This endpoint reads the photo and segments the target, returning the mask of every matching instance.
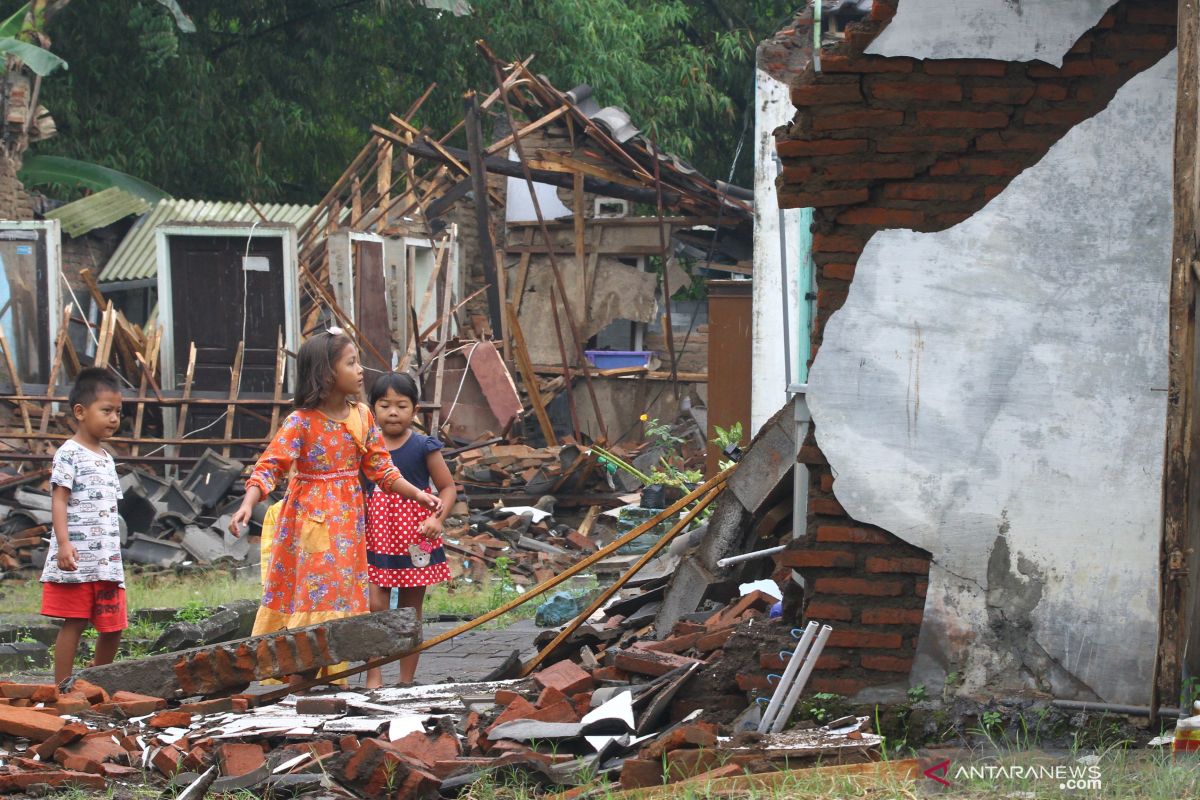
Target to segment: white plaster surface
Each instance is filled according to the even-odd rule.
[[[784,345],[783,278],[781,267],[780,217],[775,182],[776,174],[774,129],[787,123],[795,113],[787,86],[756,67],[756,94],[755,139],[753,259],[752,384],[749,440],[788,400],[787,389],[788,383]],[[787,270],[789,275],[787,305],[789,312],[788,329],[793,367],[792,381],[799,381],[797,366],[807,360],[798,353],[800,308],[797,287],[800,248],[798,240],[803,209],[784,210],[783,218],[788,234]]]
[[[859,261],[847,302],[831,319],[810,377],[810,402],[821,448],[836,472],[836,496],[854,518],[883,528],[931,552],[934,561],[916,673],[929,679],[949,670],[965,675],[967,689],[1041,688],[1061,697],[1147,704],[1156,634],[1162,448],[1164,439],[1175,53],[1124,86],[1105,111],[1075,128],[983,210],[951,230],[935,233],[888,230],[873,237]]]
[[[867,49],[867,53],[888,56],[906,56],[922,59],[979,58],[1013,61],[1041,60],[1061,67],[1063,57],[1081,35],[1093,27],[1112,4],[1114,0],[901,0],[895,16]]]

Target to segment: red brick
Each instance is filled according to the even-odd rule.
[[[979,158],[960,159],[959,165],[962,172],[967,175],[986,176],[1013,176],[1020,173],[1028,165],[995,159]]]
[[[0,682],[0,696],[12,699],[32,699],[39,690],[45,691],[47,689],[57,691],[53,685],[7,682]]]
[[[495,719],[491,727],[513,720],[520,719],[530,719],[538,710],[535,706],[523,697],[518,696],[515,700],[508,704],[504,711]]]
[[[855,564],[855,558],[853,554],[845,551],[821,551],[802,549],[796,549],[782,552],[776,559],[777,563],[786,566],[796,568],[833,568],[837,567],[852,568]]]
[[[538,708],[529,718],[537,721],[571,723],[578,722],[581,716],[568,700],[565,699],[557,703],[543,708]]]
[[[814,583],[814,591],[818,594],[880,596],[898,596],[903,593],[904,585],[901,581],[880,579],[840,578],[817,578]]]
[[[961,170],[961,164],[959,159],[941,159],[930,167],[928,173],[930,176],[939,177],[958,175]]]
[[[863,654],[860,659],[860,663],[863,668],[878,671],[906,673],[910,672],[912,667],[912,659],[892,656]]]
[[[592,677],[574,662],[568,660],[564,660],[533,674],[532,678],[539,687],[544,689],[552,686],[560,691],[564,695],[590,690],[594,685]]]
[[[945,201],[960,202],[972,199],[977,192],[977,188],[974,184],[954,183],[937,183],[913,182],[886,185],[883,190],[883,194],[886,198],[919,201],[938,200]]]
[[[904,162],[885,162],[857,160],[848,163],[828,164],[821,168],[821,174],[824,179],[834,181],[862,180],[911,177],[915,174],[916,168],[915,164]],[[866,200],[865,196],[861,199]]]
[[[871,84],[868,91],[874,99],[884,101],[894,100],[903,101],[943,101],[958,102],[962,100],[962,88],[956,83],[917,83],[882,81]]]
[[[1065,100],[1068,95],[1067,83],[1056,82],[1040,81],[1035,91],[1035,96],[1041,99],[1053,101],[1058,101]]]
[[[1148,8],[1131,5],[1126,9],[1126,22],[1132,24],[1158,25],[1175,27],[1177,23],[1177,13],[1173,7]]]
[[[905,624],[921,624],[923,620],[923,610],[919,609],[884,608],[866,608],[861,611],[860,620],[863,624],[872,625]]]
[[[830,693],[851,696],[867,686],[868,682],[862,679],[846,678],[834,678],[814,675],[806,688],[819,693]]]
[[[717,744],[717,729],[714,724],[703,722],[697,722],[684,725],[674,729],[669,733],[650,743],[639,753],[639,757],[656,759],[668,752],[687,747],[712,748]]]
[[[657,677],[680,667],[694,663],[698,660],[673,654],[631,649],[613,649],[614,666],[626,672]]]
[[[926,74],[933,75],[1001,77],[1005,75],[1007,68],[1007,62],[967,59],[947,59],[945,60],[928,60],[923,62],[923,69]]]
[[[895,541],[884,532],[865,528],[841,526],[818,526],[815,539],[819,542],[841,542],[875,544],[889,544]]]
[[[620,788],[626,790],[663,785],[663,765],[660,759],[625,758],[621,766]]]
[[[1078,77],[1098,75],[1116,75],[1119,71],[1119,67],[1113,59],[1083,57],[1079,58],[1067,58],[1061,68],[1057,68],[1050,65],[1036,62],[1029,65],[1027,73],[1030,77],[1041,78]]]
[[[0,794],[9,794],[21,792],[36,784],[45,784],[53,787],[70,786],[98,790],[104,790],[106,785],[104,776],[61,770],[0,774]]]
[[[895,5],[887,0],[875,0],[871,9],[870,19],[874,21],[888,21],[895,15],[896,11]]]
[[[854,236],[817,233],[813,235],[813,251],[818,252],[849,252],[858,253],[863,249],[865,242]]]
[[[896,110],[868,109],[862,110],[845,111],[815,116],[812,125],[814,131],[824,131],[863,128],[894,127],[903,123],[904,112]]]
[[[832,631],[827,644],[832,647],[853,648],[889,649],[893,650],[902,647],[903,641],[901,635],[892,633],[881,633],[858,630],[849,630],[842,629]]]
[[[873,56],[863,56],[853,57],[837,54],[823,54],[820,59],[822,72],[829,73],[909,73],[913,71],[915,62],[911,59]]]
[[[881,139],[876,146],[879,153],[930,152],[963,151],[967,149],[970,140],[964,137],[930,135],[928,136],[894,136]]]
[[[800,83],[792,86],[790,94],[793,105],[798,106],[824,105],[861,102],[863,98],[857,81],[848,83]]]
[[[929,561],[922,558],[896,558],[868,557],[865,566],[867,573],[904,573],[927,574],[929,569]]]
[[[461,754],[461,749],[455,736],[443,733],[431,737],[423,732],[415,732],[390,743],[389,748],[401,754],[414,759],[431,768],[439,761],[446,761],[458,758]]]
[[[185,754],[176,745],[168,745],[155,752],[151,759],[152,764],[161,774],[169,778],[174,776],[179,770]]]
[[[973,102],[1022,105],[1028,102],[1034,95],[1036,88],[1032,85],[1022,85],[1018,86],[976,86],[971,89],[971,98]]]
[[[924,213],[915,210],[878,207],[861,207],[850,209],[839,214],[837,218],[838,223],[850,225],[858,224],[875,226],[882,228],[891,228],[895,227],[912,228],[922,224],[925,219]]]
[[[976,149],[980,151],[1014,150],[1042,151],[1048,149],[1057,137],[1037,133],[1019,132],[991,132],[980,135],[976,140]]]
[[[849,281],[853,279],[856,265],[852,263],[830,263],[822,265],[821,272],[822,276],[829,279],[842,280]],[[822,476],[822,480],[827,477],[832,481],[831,476]],[[826,492],[830,489],[824,489]]]
[[[513,690],[501,689],[495,693],[494,698],[497,705],[506,707],[519,698],[525,698],[522,694]]]
[[[734,632],[734,627],[730,627],[723,630],[713,632],[698,638],[695,646],[698,651],[702,653],[709,653],[723,647]]]
[[[915,584],[914,593],[919,597],[923,598],[927,595],[928,581],[926,580],[918,580]]]
[[[563,692],[552,686],[549,686],[543,690],[535,702],[535,706],[539,708],[544,708],[569,699]]]
[[[353,735],[345,735],[338,740],[338,746],[341,752],[346,753],[352,753],[358,750],[360,746],[360,743],[357,737]]]
[[[266,758],[262,747],[257,744],[227,743],[219,746],[216,753],[218,763],[222,775],[235,777],[246,775],[258,769],[265,764]]]
[[[779,192],[778,200],[780,207],[791,208],[812,208],[851,205],[864,202],[869,199],[869,190],[865,187],[852,189],[833,189],[811,192],[793,192],[785,190]]]
[[[740,691],[747,692],[756,690],[763,693],[769,693],[774,691],[776,685],[769,680],[765,674],[759,673],[738,673],[735,677],[736,684]]]
[[[301,715],[326,715],[345,714],[348,709],[348,703],[344,698],[336,697],[302,697],[296,701],[296,714]]]
[[[59,748],[76,742],[90,731],[83,723],[73,722],[66,724],[55,733],[41,743],[32,748],[42,761],[50,760]]]
[[[76,715],[87,711],[91,709],[91,704],[85,695],[79,692],[73,691],[59,697],[58,701],[54,703],[55,712],[61,715],[69,714]]]
[[[1028,125],[1053,125],[1068,126],[1075,125],[1090,115],[1091,110],[1086,108],[1070,108],[1059,106],[1042,110],[1034,109],[1029,109],[1024,112],[1023,122]]]
[[[30,698],[33,703],[54,704],[60,699],[60,693],[55,685],[39,685],[34,690]]]
[[[849,607],[834,603],[813,600],[806,605],[804,610],[805,620],[832,621],[851,621],[853,612]]]
[[[1150,33],[1146,32],[1133,34],[1121,33],[1113,33],[1106,35],[1104,40],[1106,48],[1111,52],[1118,52],[1133,50],[1165,51],[1173,46],[1173,37],[1159,33]]]
[[[15,737],[21,737],[40,742],[48,740],[66,724],[64,720],[56,715],[43,713],[30,709],[0,706],[0,732]]]
[[[776,149],[779,155],[783,158],[832,155],[841,155],[866,152],[867,148],[867,139],[825,139],[809,141],[779,138],[776,142]]]
[[[598,681],[604,681],[623,682],[629,679],[629,674],[623,670],[613,666],[602,666],[592,671],[594,679]]]
[[[172,711],[164,711],[157,714],[147,721],[148,726],[159,728],[186,727],[191,723],[192,714],[186,712],[176,710]]]
[[[1008,112],[998,111],[964,111],[960,110],[944,111],[927,110],[917,112],[917,123],[923,126],[934,128],[968,128],[972,129],[999,128],[1007,126],[1010,118]]]

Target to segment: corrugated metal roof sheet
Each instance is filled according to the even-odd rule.
[[[252,223],[261,219],[248,203],[174,199],[160,201],[151,212],[138,221],[125,237],[99,275],[99,282],[110,282],[154,278],[157,273],[155,230],[161,225],[178,223],[243,222]],[[261,204],[257,207],[270,222],[299,226],[312,212],[314,207],[302,205]]]
[[[111,187],[86,197],[61,206],[45,214],[46,218],[59,220],[63,231],[74,239],[91,231],[114,223],[130,215],[143,214],[151,210],[151,205],[143,199],[116,187]]]

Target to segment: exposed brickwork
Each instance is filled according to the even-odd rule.
[[[848,28],[845,43],[823,50],[819,75],[810,66],[811,18],[802,15],[760,49],[760,66],[789,83],[797,113],[792,123],[775,132],[784,169],[778,184],[781,207],[814,207],[813,257],[817,267],[817,298],[812,353],[818,351],[827,319],[845,302],[862,248],[874,233],[887,228],[940,231],[971,216],[1002,191],[1014,177],[1037,162],[1072,126],[1099,113],[1124,83],[1162,58],[1175,46],[1175,0],[1121,0],[1072,47],[1061,68],[1040,62],[1023,63],[965,59],[931,61],[863,55],[863,50],[894,15],[899,0],[876,0],[870,19]],[[834,496],[834,476],[812,432],[798,456],[811,475],[807,537],[777,560],[804,574],[807,588],[805,616],[835,625],[835,633],[811,682],[812,690],[850,694],[865,686],[895,681],[910,670],[928,587],[929,554],[878,528],[850,519]]]

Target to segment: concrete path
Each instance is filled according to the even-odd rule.
[[[509,627],[499,630],[473,630],[440,644],[421,654],[415,681],[422,684],[479,681],[504,663],[514,650],[519,651],[520,658],[525,659],[536,653],[533,642],[540,630],[531,620],[523,620]],[[429,639],[456,627],[462,623],[432,623],[424,626],[424,637]],[[383,668],[384,685],[394,684],[398,678],[399,664],[390,664]],[[350,686],[361,686],[364,678],[360,675],[350,679]]]

